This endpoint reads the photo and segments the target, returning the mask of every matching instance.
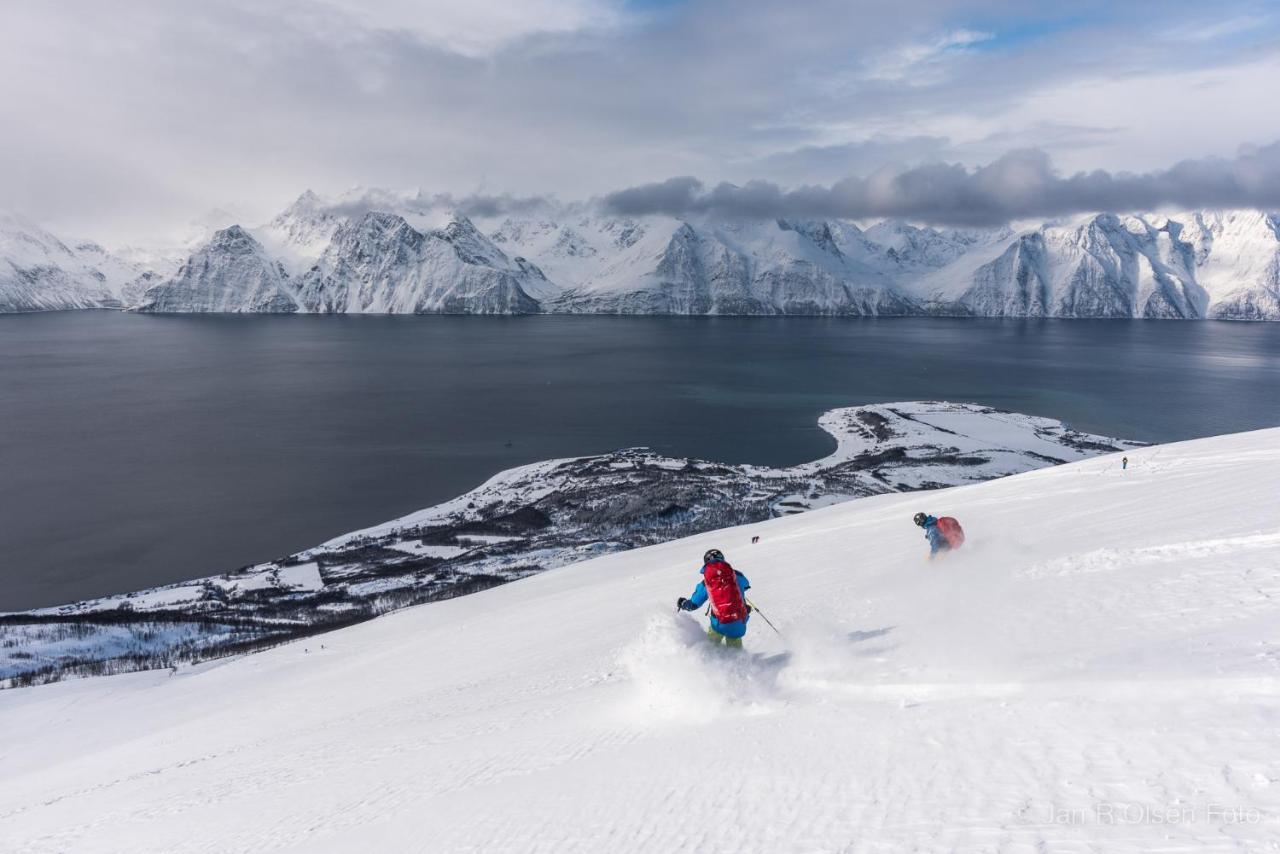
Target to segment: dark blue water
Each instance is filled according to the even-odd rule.
[[[456,495],[501,469],[525,462],[644,444],[670,454],[766,464],[792,464],[828,453],[834,444],[814,423],[821,411],[841,405],[927,398],[973,401],[1064,419],[1080,429],[1151,441],[1180,439],[1280,424],[1280,325],[1203,322],[601,318],[597,317],[152,317],[104,311],[0,317],[0,609],[45,605],[208,574],[281,555]]]

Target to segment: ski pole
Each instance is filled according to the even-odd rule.
[[[754,611],[759,614],[762,619],[781,637],[782,633],[777,628],[759,608],[751,600],[747,599],[747,603],[751,608]]]

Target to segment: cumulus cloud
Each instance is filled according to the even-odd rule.
[[[1095,171],[1063,175],[1054,169],[1048,154],[1034,149],[1011,151],[988,165],[971,169],[959,164],[934,163],[900,171],[880,170],[866,177],[849,177],[828,186],[809,185],[787,190],[772,182],[759,180],[739,185],[723,182],[709,187],[694,177],[678,177],[616,191],[603,197],[606,208],[623,215],[665,214],[675,216],[849,218],[896,217],[952,225],[993,225],[1020,218],[1049,217],[1083,212],[1152,210],[1161,208],[1248,207],[1280,209],[1280,145],[1279,141],[1266,146],[1244,148],[1236,157],[1184,160],[1167,169],[1143,173]]]

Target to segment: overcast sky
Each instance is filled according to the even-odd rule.
[[[982,192],[1017,179],[1020,200],[1047,181],[1055,199],[1114,198],[1219,179],[1265,195],[1280,158],[1276,81],[1280,79],[1280,4],[1265,2],[944,2],[940,0],[761,2],[754,0],[452,0],[332,0],[324,1],[0,0],[0,205],[64,231],[117,243],[175,231],[219,208],[252,225],[264,220],[306,188],[333,195],[356,185],[470,194],[554,195],[565,200],[605,195],[637,210],[741,210],[764,197],[713,193],[720,182],[755,182],[779,201],[770,204],[854,214],[876,197],[876,176],[909,171],[912,206],[969,206],[977,175]],[[1079,170],[1109,170],[1103,182],[1069,184]],[[940,202],[931,195],[940,175],[958,182]],[[1125,183],[1120,171],[1145,173],[1144,183]],[[1005,214],[1004,197],[985,218]]]

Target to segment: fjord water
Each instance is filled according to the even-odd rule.
[[[837,406],[910,399],[970,401],[1062,419],[1083,430],[1149,441],[1173,440],[1280,425],[1280,325],[1209,322],[756,318],[143,316],[109,311],[0,317],[0,610],[42,606],[205,575],[272,558],[454,496],[502,469],[530,461],[644,445],[671,455],[783,466],[829,453],[834,442],[815,425],[819,413]]]

